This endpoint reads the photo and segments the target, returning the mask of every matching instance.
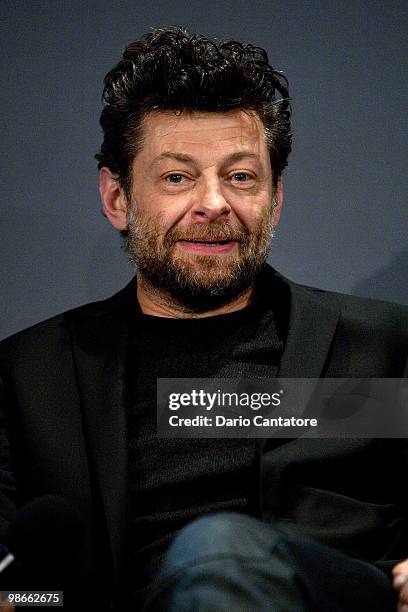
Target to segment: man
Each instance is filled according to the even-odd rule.
[[[339,440],[164,439],[156,436],[156,378],[221,377],[230,378],[313,377],[402,378],[406,367],[407,311],[403,307],[299,287],[265,265],[271,235],[280,218],[283,202],[282,174],[291,146],[289,99],[286,80],[270,66],[264,50],[234,41],[218,44],[179,28],[160,29],[127,46],[118,65],[106,76],[101,123],[105,137],[99,154],[100,190],[105,216],[123,236],[138,278],[113,298],[67,312],[10,338],[1,344],[2,402],[7,433],[2,435],[1,510],[4,533],[18,506],[47,493],[62,495],[81,511],[87,531],[79,583],[83,600],[124,609],[169,610],[395,610],[397,599],[387,573],[408,554],[406,500],[403,478],[407,451],[406,440],[345,439]],[[107,590],[101,594],[96,585],[102,580]]]

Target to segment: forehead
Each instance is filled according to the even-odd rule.
[[[144,119],[142,124],[143,142],[142,150],[146,154],[154,156],[165,150],[171,150],[185,152],[192,150],[203,153],[230,153],[244,149],[248,149],[261,156],[267,154],[266,142],[262,123],[256,113],[252,111],[233,110],[226,112],[190,112],[184,111],[178,115],[173,111],[159,111],[148,114]]]

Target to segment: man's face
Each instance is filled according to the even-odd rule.
[[[273,198],[281,198],[280,183],[277,192],[273,192],[270,162],[261,123],[256,114],[237,110],[226,113],[189,113],[159,112],[148,114],[143,123],[144,145],[134,159],[132,170],[132,185],[127,214],[129,236],[128,249],[131,258],[144,282],[174,299],[187,310],[202,311],[232,300],[251,286],[255,277],[267,254],[273,226],[277,222],[278,214],[273,219]]]

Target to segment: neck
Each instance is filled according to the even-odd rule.
[[[251,287],[231,301],[224,305],[208,311],[193,312],[185,308],[166,294],[151,286],[139,276],[137,282],[137,298],[141,309],[144,314],[160,317],[171,318],[182,318],[199,319],[218,315],[231,313],[245,308],[253,302],[254,296],[254,288]]]

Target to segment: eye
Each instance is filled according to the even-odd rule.
[[[237,186],[241,186],[247,188],[252,187],[254,184],[255,176],[251,173],[244,171],[238,171],[240,172],[235,172],[230,175],[229,179],[233,185]]]
[[[245,182],[251,178],[246,172],[237,172],[232,175],[232,178],[237,182]]]
[[[171,183],[173,184],[177,184],[181,183],[183,178],[186,178],[183,176],[184,175],[172,173],[174,174],[167,175],[165,178],[166,181]]]

